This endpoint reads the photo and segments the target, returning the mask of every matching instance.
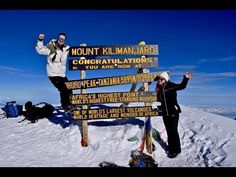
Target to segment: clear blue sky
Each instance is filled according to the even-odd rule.
[[[38,33],[46,33],[45,44],[49,42],[52,38],[56,38],[58,33],[62,32],[66,32],[68,36],[67,43],[72,46],[77,46],[81,43],[87,43],[87,45],[135,45],[142,39],[148,44],[155,44],[159,45],[159,63],[160,67],[155,69],[150,69],[151,72],[167,70],[171,72],[171,80],[174,82],[180,82],[184,73],[188,71],[193,71],[194,75],[186,89],[178,92],[179,103],[187,105],[191,104],[236,105],[236,64],[236,10],[72,10],[0,10],[0,21],[1,25],[0,32],[1,36],[0,41],[0,82],[0,102],[15,100],[20,103],[24,103],[30,99],[34,103],[45,101],[55,104],[59,104],[59,94],[49,81],[46,72],[46,57],[37,54],[35,50]],[[124,75],[129,74],[137,74],[135,69],[128,70],[107,70],[87,71],[87,78]],[[99,92],[128,91],[131,85],[122,85],[120,86],[105,87],[94,89],[90,89],[89,92]],[[79,71],[71,71],[67,70],[67,75],[70,80],[79,79],[80,75]],[[154,82],[149,89],[154,90],[155,84]],[[79,94],[79,89],[74,92]]]

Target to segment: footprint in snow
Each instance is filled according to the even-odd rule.
[[[227,155],[222,155],[224,156],[217,156],[214,160],[215,164],[219,166],[222,166],[220,164],[225,160],[226,156]]]
[[[211,128],[214,128],[219,129],[219,128],[216,124],[212,123],[210,124]]]
[[[203,121],[207,121],[207,117],[204,117],[200,119]]]
[[[224,146],[228,144],[229,141],[230,143],[231,139],[222,139],[224,140],[220,140],[216,145],[216,149],[222,149]]]
[[[234,133],[227,133],[226,136],[228,138],[233,138],[234,137]]]
[[[96,144],[90,144],[91,149],[94,151],[98,149],[99,147],[99,143],[94,143]]]

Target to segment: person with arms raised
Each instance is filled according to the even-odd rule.
[[[156,87],[157,94],[158,100],[162,103],[160,104],[162,105],[158,106],[159,110],[159,115],[163,116],[163,120],[167,134],[168,147],[167,156],[170,158],[175,158],[181,151],[180,139],[179,136],[178,131],[179,113],[181,113],[181,110],[177,100],[177,91],[185,89],[187,85],[188,81],[192,76],[192,73],[188,72],[183,76],[183,79],[181,83],[177,84],[170,81],[169,73],[165,72],[162,72],[157,78],[158,81]]]
[[[69,46],[65,44],[67,37],[65,33],[59,33],[57,39],[53,39],[45,46],[43,43],[45,36],[44,34],[39,34],[37,43],[36,48],[37,53],[42,55],[46,55],[47,57],[47,67],[46,65],[47,73],[49,79],[53,85],[57,88],[60,93],[60,100],[62,108],[66,111],[69,109],[70,100],[69,97],[71,93],[72,95],[72,91],[67,88],[65,84],[68,80],[66,76],[66,64],[67,58],[69,51]]]

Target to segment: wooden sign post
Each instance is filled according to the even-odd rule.
[[[152,154],[152,133],[151,124],[151,120],[147,120],[151,118],[150,117],[146,117],[145,120],[144,135],[146,142],[146,149],[149,154]],[[144,85],[143,83],[145,91],[149,91],[149,87],[148,82],[144,82]],[[151,103],[145,102],[145,106],[151,106]],[[149,132],[146,132],[147,126],[151,128],[147,131]],[[148,73],[149,71],[147,68],[146,71],[143,71]],[[148,124],[150,125],[147,125]]]
[[[83,120],[82,123],[82,135],[81,144],[83,147],[87,147],[88,145],[88,127],[87,120]],[[82,70],[80,71],[81,79],[85,79],[86,77],[86,71],[84,70]],[[86,94],[87,92],[87,90],[85,89],[81,89],[81,94]],[[87,110],[88,108],[88,104],[87,106],[86,104],[82,106],[83,111],[84,110]],[[81,57],[80,60],[85,60],[85,58],[83,57]],[[79,46],[86,46],[86,44],[82,44]]]
[[[151,118],[149,117],[145,117],[144,132],[143,139],[143,143],[142,141],[143,147],[145,142],[146,142],[146,149],[149,154],[152,154],[152,141],[151,130],[152,132],[151,128],[151,124],[150,120],[147,120]],[[143,83],[144,91],[149,91],[149,86],[148,82],[145,82]],[[149,70],[146,68],[144,68],[143,71],[143,73],[149,73]],[[141,45],[146,45],[145,41],[141,41],[139,44],[139,45],[143,46]],[[145,106],[151,106],[151,103],[145,102]],[[146,129],[149,127],[150,127],[150,128],[147,133]],[[146,58],[147,57],[143,55],[142,58]],[[148,124],[150,125],[147,125]]]
[[[149,92],[148,85],[156,79],[156,77],[160,75],[160,72],[150,73],[147,68],[153,68],[158,66],[158,61],[157,57],[152,57],[154,55],[158,55],[158,45],[145,45],[144,40],[138,44],[140,45],[116,46],[88,46],[85,44],[80,44],[80,46],[70,47],[69,56],[72,57],[80,57],[80,59],[74,59],[69,61],[69,69],[73,71],[80,70],[81,80],[72,80],[65,83],[67,88],[71,90],[77,89],[81,89],[81,94],[73,94],[69,97],[72,105],[82,105],[82,109],[77,109],[72,112],[72,118],[76,120],[82,120],[82,138],[81,143],[83,147],[88,147],[88,127],[87,120],[102,119],[130,118],[141,117],[145,117],[145,128],[148,121],[150,122],[150,117],[158,115],[157,109],[152,109],[151,103],[157,101],[156,92]],[[94,78],[86,79],[86,70],[109,69],[126,69],[129,68],[138,68],[138,74],[134,75],[127,75],[110,77]],[[129,92],[125,92],[87,93],[87,88],[93,88],[120,85],[122,84],[133,84]],[[121,107],[111,107],[104,109],[88,109],[88,105],[99,103],[119,103],[123,103]],[[146,133],[144,128],[144,142],[146,142],[146,148],[148,153],[152,154],[152,143],[151,130]],[[138,107],[128,107],[129,102],[144,102],[146,106]],[[143,82],[143,86],[140,87],[136,93],[135,90],[138,82]],[[114,58],[106,57],[108,58],[96,58],[96,56],[114,56]],[[121,55],[127,55],[127,58],[118,58],[116,57]],[[130,58],[131,55],[137,58]],[[91,59],[86,59],[85,57],[89,58]],[[147,55],[151,56],[147,57]]]

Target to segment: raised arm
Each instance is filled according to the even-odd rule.
[[[171,83],[173,84],[171,88],[171,89],[180,90],[185,89],[189,80],[192,76],[192,73],[191,72],[187,72],[183,77],[183,79],[181,83],[179,84]]]
[[[49,55],[50,53],[50,49],[45,46],[44,46],[43,42],[44,36],[44,34],[39,34],[39,35],[36,47],[35,47],[38,54],[45,55]]]

